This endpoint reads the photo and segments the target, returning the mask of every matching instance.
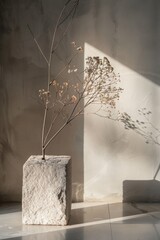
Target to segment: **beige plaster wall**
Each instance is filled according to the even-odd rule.
[[[150,119],[154,126],[160,127],[159,121],[160,113],[159,108],[160,84],[160,54],[160,46],[159,42],[160,36],[160,20],[158,14],[158,9],[160,9],[160,5],[158,1],[122,1],[96,1],[90,2],[89,12],[90,16],[86,16],[84,29],[88,29],[88,34],[86,40],[84,58],[88,56],[107,56],[110,60],[116,72],[121,74],[121,85],[124,90],[116,109],[129,113],[134,120],[138,119],[143,122],[145,120],[138,115],[138,109],[145,108],[153,112]],[[146,144],[144,138],[131,131],[126,131],[121,124],[92,115],[85,115],[84,122],[84,196],[85,200],[105,200],[109,202],[121,201],[124,199],[131,199],[131,195],[134,195],[131,201],[158,201],[155,192],[160,190],[159,185],[160,174],[158,174],[156,180],[153,179],[160,162],[159,154],[160,148],[154,144]],[[151,180],[153,187],[149,186],[148,180]],[[138,196],[138,190],[142,195],[140,199]],[[137,184],[132,184],[132,182],[126,180],[132,180]],[[94,106],[89,111],[94,112]],[[139,190],[139,184],[143,187]]]
[[[0,42],[0,200],[13,201],[21,200],[22,174],[22,165],[31,154],[40,154],[40,132],[42,120],[42,109],[37,96],[38,89],[43,88],[46,75],[46,66],[36,48],[26,26],[29,23],[47,55],[50,36],[50,30],[64,1],[38,0],[15,1],[3,0],[0,3],[0,17],[1,21],[0,28],[1,35]],[[84,58],[90,55],[107,55],[116,71],[120,73],[124,90],[119,106],[121,110],[126,111],[135,118],[138,107],[148,107],[152,112],[152,120],[155,125],[159,125],[159,110],[160,44],[160,21],[159,16],[160,4],[159,0],[80,0],[80,5],[70,32],[66,37],[66,44],[73,40],[84,47],[84,55],[77,62],[82,69],[84,65]],[[141,137],[130,131],[125,131],[122,125],[91,115],[87,115],[78,119],[61,134],[50,148],[48,153],[65,154],[72,154],[73,162],[73,201],[81,201],[84,193],[84,200],[96,200],[119,201],[123,199],[123,185],[125,180],[152,180],[159,163],[159,148],[154,145],[146,145]],[[69,49],[65,46],[62,52],[69,55]]]

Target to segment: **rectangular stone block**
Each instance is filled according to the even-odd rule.
[[[46,156],[46,160],[42,160],[42,156],[31,156],[26,162],[23,167],[23,178],[22,201],[22,220],[23,224],[33,224],[56,225],[66,225],[69,219],[71,207],[71,156]]]

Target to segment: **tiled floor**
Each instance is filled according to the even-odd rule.
[[[137,203],[133,204],[125,203],[108,204],[102,203],[95,203],[77,203],[72,205],[72,211],[70,223],[67,227],[44,226],[22,225],[21,222],[21,208],[20,204],[0,204],[0,239],[27,240],[133,240],[156,240],[160,239],[160,203]]]

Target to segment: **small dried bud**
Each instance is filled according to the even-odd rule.
[[[56,85],[56,80],[53,80],[52,83],[53,86]]]
[[[73,42],[70,43],[74,46],[72,47],[76,47],[76,44],[74,40]]]
[[[67,87],[68,86],[68,82],[64,82],[63,84]]]
[[[80,45],[78,48],[77,46],[77,51],[83,51],[83,49]]]
[[[76,102],[77,98],[74,94],[71,98],[71,102],[74,103]]]

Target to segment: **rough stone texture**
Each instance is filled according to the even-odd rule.
[[[31,224],[66,225],[69,219],[70,212],[71,206],[71,158],[68,156],[46,156],[46,160],[42,160],[40,156],[31,156],[26,162],[23,167],[23,182],[22,205],[22,218],[23,224]]]

